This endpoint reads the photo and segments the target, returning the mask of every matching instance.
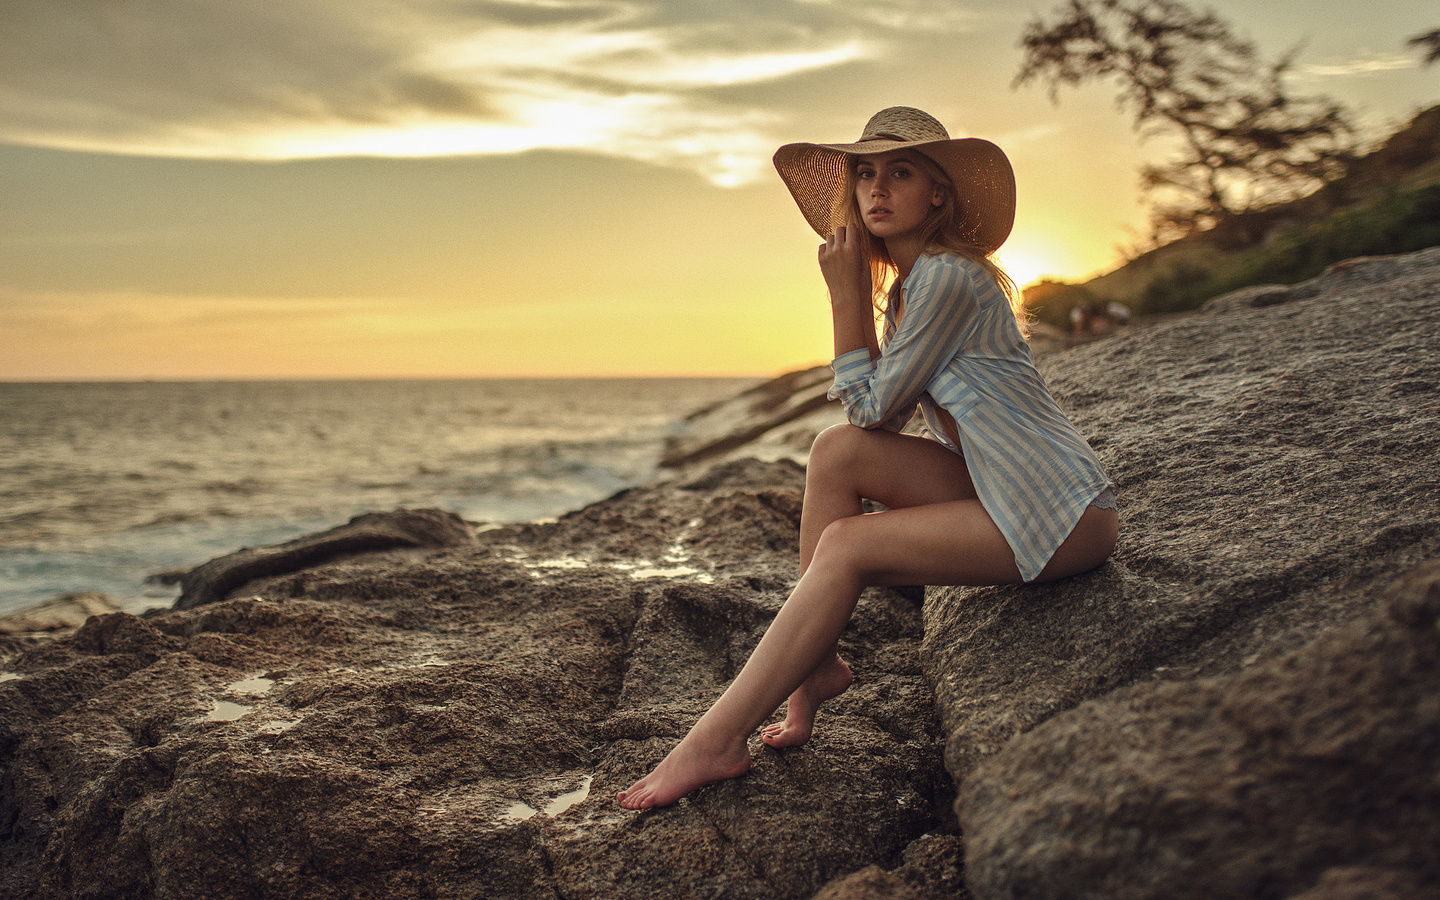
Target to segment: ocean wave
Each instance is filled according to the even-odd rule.
[[[20,608],[68,591],[99,590],[140,608],[168,598],[144,580],[150,574],[189,567],[240,547],[274,543],[339,524],[360,513],[420,505],[444,508],[481,523],[549,519],[654,477],[662,442],[688,412],[735,393],[751,382],[733,379],[528,380],[10,385],[0,400],[0,416],[8,425],[0,439],[0,554],[0,610]]]

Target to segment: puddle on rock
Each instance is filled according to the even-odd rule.
[[[525,567],[531,569],[565,569],[572,570],[588,568],[591,564],[589,561],[574,557],[559,557],[533,561],[519,560]]]
[[[382,672],[447,667],[453,665],[452,661],[436,656],[428,656],[408,661],[387,665],[376,666],[372,671]]]
[[[666,567],[640,568],[630,572],[632,578],[637,579],[695,577],[696,581],[705,584],[713,584],[713,576],[694,568],[685,566]]]
[[[501,817],[502,821],[513,824],[527,820],[540,813],[524,801],[514,801]]]
[[[614,568],[628,573],[632,579],[675,578],[694,578],[698,583],[713,584],[713,576],[698,569],[683,565],[661,566],[645,563],[641,564],[615,564]]]
[[[257,695],[268,693],[274,686],[276,682],[273,678],[257,675],[231,683],[227,687],[227,692],[233,693]]]
[[[235,721],[251,711],[251,707],[223,700],[215,700],[204,718],[208,721]]]
[[[544,814],[549,817],[556,817],[587,798],[593,781],[593,776],[587,775],[582,778],[580,786],[574,790],[557,796],[550,801],[543,810]]]
[[[587,775],[582,778],[579,786],[574,790],[558,795],[545,804],[543,810],[538,810],[523,801],[514,801],[501,817],[503,821],[510,824],[518,823],[542,814],[550,819],[556,817],[587,798],[593,781],[593,776]]]
[[[531,560],[523,554],[512,557],[511,561],[523,567],[538,577],[549,571],[574,570],[607,568],[628,573],[632,579],[679,578],[691,578],[701,583],[710,584],[714,582],[713,576],[689,565],[683,564],[689,559],[680,550],[672,550],[662,562],[639,561],[632,563],[598,563],[589,559],[570,556]]]

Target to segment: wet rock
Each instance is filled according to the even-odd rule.
[[[828,364],[786,374],[756,386],[734,397],[695,412],[686,419],[683,430],[668,441],[661,460],[661,466],[680,469],[716,462],[735,455],[769,460],[805,458],[815,435],[829,425],[845,421],[839,403],[826,398],[833,381],[833,374]]]
[[[107,595],[97,592],[79,592],[58,597],[16,612],[0,616],[0,635],[17,635],[30,633],[49,632],[78,628],[91,616],[107,614],[119,610],[118,604]]]
[[[257,578],[298,570],[342,555],[396,548],[421,548],[455,546],[470,542],[473,538],[472,528],[455,514],[439,510],[400,510],[395,512],[364,514],[337,528],[272,547],[244,550],[213,560],[190,571],[181,578],[182,592],[175,604],[177,608],[191,608],[223,599],[229,591]]]

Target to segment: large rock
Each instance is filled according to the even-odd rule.
[[[473,542],[473,529],[455,513],[423,509],[359,515],[342,526],[267,548],[246,548],[204,564],[180,577],[182,592],[175,604],[176,608],[186,609],[218,601],[231,590],[256,579],[306,568],[340,556],[402,547],[415,548],[458,546]]]
[[[970,855],[970,883],[979,896],[1095,898],[1328,897],[1436,897],[1440,826],[1440,562],[1431,562],[1376,602],[1379,612],[1325,634],[1295,652],[1258,660],[1232,674],[1181,681],[1152,680],[1077,707],[1013,741],[969,780],[962,805]],[[1366,894],[1342,893],[1336,879],[1360,877]]]
[[[684,469],[734,458],[785,459],[804,461],[816,435],[826,427],[845,421],[839,402],[829,400],[827,394],[834,380],[831,367],[824,365],[788,373],[750,388],[736,396],[696,411],[686,418],[683,429],[668,440],[659,463],[665,468]]]
[[[946,765],[962,788],[956,805],[965,830],[971,888],[978,897],[1067,897],[1290,896],[1316,887],[1332,865],[1395,872],[1427,883],[1440,875],[1434,850],[1440,811],[1433,787],[1396,806],[1394,770],[1341,757],[1309,767],[1302,759],[1349,734],[1362,749],[1334,747],[1336,753],[1399,752],[1433,781],[1438,684],[1420,665],[1414,695],[1368,689],[1361,676],[1392,664],[1398,645],[1362,636],[1385,631],[1374,611],[1396,579],[1440,553],[1440,248],[1411,256],[1354,263],[1290,290],[1293,299],[1176,321],[1050,358],[1042,366],[1053,390],[1105,460],[1120,496],[1123,534],[1114,559],[1090,575],[1036,588],[930,589],[925,606],[925,656],[946,731]],[[1236,691],[1252,709],[1273,700],[1268,726],[1236,719]],[[1309,743],[1265,730],[1320,728],[1319,709],[1339,717]],[[1323,681],[1315,671],[1341,647],[1357,657]],[[1347,782],[1308,796],[1304,780],[1322,775]],[[1370,822],[1388,813],[1404,821],[1382,834]],[[1424,626],[1406,633],[1424,646]],[[1308,707],[1291,695],[1315,692]]]

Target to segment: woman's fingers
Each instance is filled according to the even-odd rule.
[[[819,262],[833,302],[867,302],[870,295],[870,273],[863,240],[856,228],[841,226],[835,230],[818,249]]]
[[[845,238],[845,228],[842,226],[831,234],[820,247],[821,253],[833,253],[843,245]]]
[[[822,256],[829,255],[835,255],[843,252],[853,254],[863,254],[864,249],[862,240],[855,229],[840,225],[826,240],[819,248]]]

